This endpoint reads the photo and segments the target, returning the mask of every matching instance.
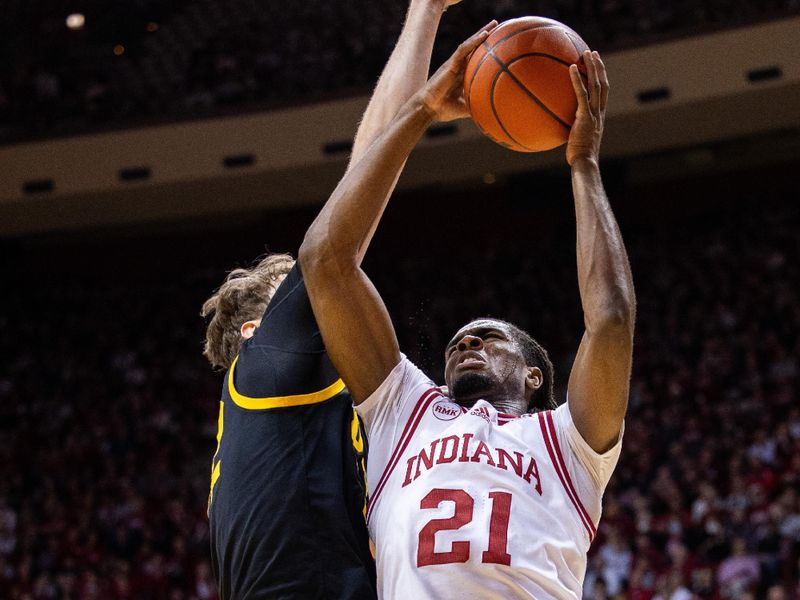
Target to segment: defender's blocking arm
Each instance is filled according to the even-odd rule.
[[[394,49],[380,76],[357,130],[348,169],[356,164],[369,146],[380,134],[410,97],[425,85],[430,69],[431,56],[436,33],[445,8],[461,0],[411,0],[408,9],[402,30]]]
[[[403,27],[395,47],[380,77],[357,130],[348,169],[352,168],[361,158],[366,150],[376,139],[410,97],[425,85],[430,69],[431,56],[436,33],[444,10],[461,0],[411,0]],[[376,212],[367,240],[373,235],[380,217],[397,182],[397,177],[385,194],[381,210]],[[363,259],[364,246],[359,255],[359,260]]]
[[[567,159],[571,167],[577,224],[577,249],[578,279],[586,329],[574,362],[568,385],[569,406],[576,426],[583,437],[596,452],[604,452],[616,444],[626,411],[631,370],[635,311],[635,297],[629,262],[620,232],[603,187],[598,164],[609,86],[605,68],[598,54],[587,52],[583,56],[587,69],[588,91],[575,66],[569,70],[579,103],[577,116],[568,142]]]
[[[315,316],[319,324],[329,355],[351,392],[355,403],[363,401],[382,383],[401,358],[394,328],[382,299],[360,266],[362,256],[369,242],[373,228],[383,210],[384,200],[389,194],[408,156],[430,123],[436,120],[448,120],[464,117],[467,113],[462,95],[463,75],[468,56],[487,36],[496,23],[493,21],[462,44],[456,52],[403,107],[358,163],[349,169],[308,231],[299,252],[299,257]]]

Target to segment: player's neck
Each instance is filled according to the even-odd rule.
[[[453,399],[456,403],[470,410],[478,400],[484,400],[491,404],[498,412],[510,414],[518,416],[525,412],[521,407],[520,398],[514,397],[504,391],[486,391],[467,394]]]

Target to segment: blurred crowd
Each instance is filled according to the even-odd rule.
[[[67,29],[65,4],[34,0],[9,0],[0,21],[0,140],[70,133],[84,129],[137,123],[144,119],[165,119],[298,102],[365,91],[373,85],[398,36],[407,4],[406,0],[383,2],[325,2],[321,0],[276,4],[244,0],[139,0],[121,3],[84,0],[69,3],[70,10],[85,12],[86,22],[79,31]],[[467,0],[447,14],[437,43],[434,64],[442,62],[463,38],[492,18],[503,19],[532,14],[559,19],[578,31],[591,46],[602,51],[794,14],[800,11],[800,0],[713,0],[660,2],[649,0]]]
[[[589,557],[584,597],[594,600],[800,600],[800,403],[797,396],[800,348],[800,211],[796,208],[755,209],[712,218],[626,227],[625,232],[637,284],[638,318],[633,378],[622,458],[606,494],[603,520]],[[198,264],[196,272],[173,269],[166,278],[126,276],[127,284],[108,285],[94,275],[68,280],[31,274],[0,298],[0,491],[0,597],[12,600],[211,600],[217,597],[210,572],[206,505],[220,384],[200,355],[203,327],[197,314],[202,300],[222,279],[222,270]],[[476,239],[429,249],[424,257],[403,256],[400,243],[369,258],[368,269],[388,303],[400,335],[401,348],[440,381],[444,343],[465,320],[486,314],[505,318],[526,328],[549,349],[556,367],[559,398],[583,329],[575,274],[574,237],[560,227],[543,230],[523,242],[509,243],[506,230],[482,232]]]
[[[209,457],[213,444],[219,387],[199,355],[197,307],[181,300],[187,296],[181,285],[99,290],[96,284],[62,284],[49,290],[45,281],[3,297],[0,324],[0,463],[0,598],[47,600],[212,600],[217,597],[210,569],[208,531],[205,507],[209,484]]]
[[[632,386],[621,460],[607,490],[598,538],[591,549],[584,596],[591,600],[800,599],[800,402],[797,391],[800,380],[800,212],[796,207],[686,223],[658,226],[626,234],[636,285],[638,312]],[[401,332],[401,348],[438,375],[443,369],[440,350],[461,324],[474,317],[489,315],[508,319],[531,332],[550,352],[557,369],[557,398],[564,399],[568,370],[583,331],[574,263],[574,237],[551,231],[538,235],[530,248],[513,245],[506,250],[473,256],[467,250],[473,241],[460,239],[446,259],[404,262],[396,256],[400,268],[377,276],[379,288],[410,327]]]

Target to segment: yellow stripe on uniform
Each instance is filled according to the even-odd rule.
[[[212,468],[210,490],[208,500],[207,513],[210,512],[210,509],[213,498],[213,494],[215,486],[221,474],[221,460],[216,460],[220,450],[224,424],[224,402],[220,402],[220,409],[218,419],[217,446],[212,461]]]
[[[211,477],[211,489],[209,499],[209,506],[211,503],[213,498],[213,494],[214,488],[220,476],[221,472],[221,460],[216,462],[213,469]]]
[[[235,404],[241,408],[252,410],[258,410],[287,407],[292,407],[320,403],[333,397],[345,389],[345,384],[340,378],[329,386],[319,391],[313,393],[284,396],[257,398],[248,397],[237,392],[234,385],[234,372],[238,356],[231,366],[228,376],[228,390]]]

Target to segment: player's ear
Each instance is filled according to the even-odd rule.
[[[243,323],[240,329],[240,332],[244,340],[252,338],[256,330],[260,325],[261,320],[260,319],[256,320],[250,320]]]
[[[539,389],[543,384],[544,380],[542,372],[539,367],[532,366],[527,368],[525,384],[528,391],[534,391]]]

